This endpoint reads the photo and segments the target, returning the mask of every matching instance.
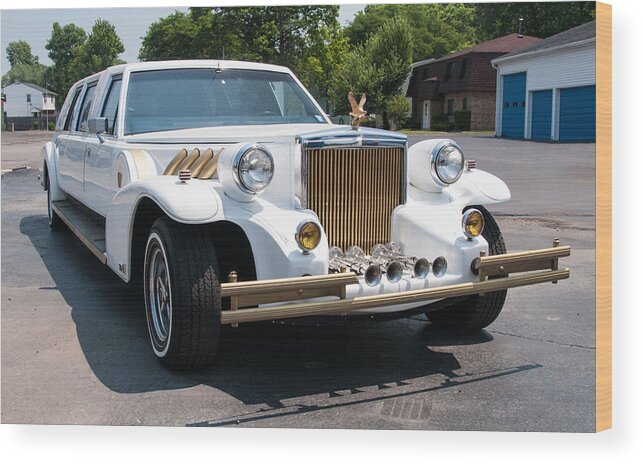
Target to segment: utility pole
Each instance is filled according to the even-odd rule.
[[[48,122],[49,124],[48,115],[48,108],[46,108],[47,104],[46,106],[47,93],[46,92],[43,96],[44,102],[43,100],[43,104],[46,116],[46,129],[47,133],[49,131],[48,126],[49,128]],[[48,90],[48,86],[47,75],[48,68],[45,68],[45,89]]]

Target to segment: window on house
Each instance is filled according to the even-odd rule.
[[[463,98],[462,103],[462,108],[463,110],[467,110],[468,108],[468,100],[467,98]]]
[[[459,78],[460,80],[464,78],[466,71],[468,62],[468,58],[464,58],[461,63],[459,74]]]
[[[26,94],[26,98],[28,103],[31,103],[31,94]]]
[[[446,64],[446,69],[445,74],[444,81],[448,81],[452,76],[454,63],[453,62]]]
[[[113,78],[101,113],[101,117],[107,117],[108,125],[107,133],[114,135],[115,124],[118,113],[118,106],[122,81],[121,75]]]
[[[452,99],[448,99],[447,102],[447,114],[449,115],[453,115],[454,107],[454,100]]]

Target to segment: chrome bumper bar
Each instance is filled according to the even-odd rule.
[[[236,282],[236,274],[231,273],[230,283],[222,284],[221,292],[222,298],[230,298],[230,308],[221,312],[221,323],[235,326],[240,323],[324,315],[345,315],[351,312],[385,306],[401,305],[489,292],[568,279],[570,274],[569,269],[558,269],[558,259],[569,256],[571,252],[570,246],[560,246],[556,240],[553,248],[491,256],[482,255],[471,263],[472,271],[480,276],[480,281],[396,293],[350,298],[346,299],[346,286],[358,283],[357,275],[351,272],[316,276],[245,282]],[[316,298],[323,296],[336,296],[336,300],[286,304],[264,308],[255,307],[261,304]],[[507,275],[516,272],[528,272],[517,276]]]

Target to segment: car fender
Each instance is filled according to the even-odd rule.
[[[492,174],[476,168],[471,170],[466,169],[458,181],[444,190],[444,193],[448,194],[454,202],[460,203],[464,205],[473,205],[471,204],[484,205],[493,204],[505,202],[511,199],[511,194],[509,189],[505,182]]]
[[[45,191],[49,189],[52,202],[65,199],[64,192],[59,188],[58,179],[58,159],[56,147],[52,142],[47,142],[41,151],[42,157],[42,162],[40,171],[41,185]],[[49,182],[47,182],[47,175],[49,178]]]
[[[171,219],[181,223],[194,225],[228,221],[237,225],[245,232],[252,249],[258,278],[269,278],[299,276],[305,273],[325,273],[327,266],[328,245],[325,235],[316,249],[305,255],[296,246],[295,234],[298,224],[305,220],[319,221],[314,212],[307,210],[294,210],[259,199],[250,203],[241,203],[226,196],[218,185],[210,181],[193,180],[182,183],[174,176],[158,176],[129,183],[116,194],[108,210],[105,229],[107,263],[125,282],[130,280],[134,223],[138,206],[143,199],[149,198]]]
[[[146,179],[138,180],[129,183],[119,190],[113,198],[106,215],[105,232],[107,263],[120,277],[127,281],[129,280],[130,258],[130,251],[135,215],[139,204],[144,198],[148,198],[155,202],[167,216],[178,222],[192,224],[199,224],[212,222],[220,208],[220,201],[219,196],[210,183],[199,181],[180,182],[176,176],[157,176]]]

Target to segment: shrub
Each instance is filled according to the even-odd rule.
[[[469,131],[471,127],[471,110],[455,110],[454,113],[454,123],[457,130],[464,131]]]
[[[53,122],[49,122],[48,126],[48,130],[51,131],[55,131],[55,123]]]
[[[408,114],[410,109],[410,105],[407,99],[403,95],[399,95],[390,98],[387,102],[386,108],[388,117],[393,121],[397,129],[403,127],[408,119]]]
[[[34,130],[38,130],[39,128],[39,121],[35,120],[33,122],[33,128]]]
[[[440,113],[432,116],[431,121],[431,130],[440,131],[444,131],[448,132],[454,130],[455,126],[448,120],[448,115]]]

